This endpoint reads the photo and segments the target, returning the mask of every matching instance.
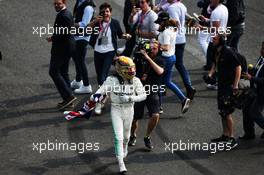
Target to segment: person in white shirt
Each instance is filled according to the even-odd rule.
[[[204,67],[205,70],[210,70],[212,66],[213,60],[214,55],[215,51],[212,41],[213,41],[212,38],[218,33],[226,33],[227,31],[228,14],[228,10],[224,4],[223,6],[223,1],[225,0],[211,0],[211,2],[210,6],[214,9],[211,14],[210,19],[207,18],[203,16],[199,16],[199,18],[203,21],[208,22],[210,23],[210,27],[211,37],[209,45],[207,51],[207,62],[205,66]]]
[[[75,35],[76,45],[76,49],[73,58],[75,64],[76,72],[76,78],[71,83],[71,88],[74,89],[74,93],[81,94],[86,93],[90,93],[92,92],[92,88],[89,82],[87,67],[86,68],[85,60],[87,49],[90,37],[88,36],[84,36],[84,33],[80,33],[84,32],[85,28],[90,22],[93,16],[95,10],[94,9],[96,6],[93,0],[77,0],[73,11],[75,23],[75,27],[80,29],[79,30],[81,32]]]
[[[165,12],[161,12],[163,13],[160,13],[158,18],[156,22],[160,25],[159,31],[160,33],[158,39],[158,40],[160,44],[160,49],[162,52],[162,56],[165,61],[165,71],[163,76],[163,80],[166,86],[174,92],[182,102],[182,113],[188,112],[187,111],[189,107],[190,99],[186,97],[176,84],[172,82],[171,77],[172,79],[172,68],[176,61],[175,52],[175,48],[176,34],[178,26],[178,22],[174,20],[170,19],[169,14]]]
[[[94,49],[94,61],[97,78],[98,85],[101,86],[106,79],[108,75],[112,63],[117,51],[117,38],[124,39],[129,39],[132,37],[128,34],[124,34],[121,28],[119,21],[113,18],[112,17],[112,9],[111,5],[107,3],[104,3],[99,6],[101,16],[98,16],[95,20],[90,23],[90,27],[96,28],[95,27],[99,28],[100,32],[96,34],[92,34],[90,40],[90,44]],[[100,115],[102,110],[103,104],[98,104],[95,110],[96,114]]]
[[[192,86],[190,76],[184,65],[183,61],[185,45],[186,45],[186,38],[185,33],[186,35],[185,21],[185,17],[187,13],[187,9],[185,5],[179,0],[176,2],[173,0],[167,0],[167,2],[171,4],[170,5],[167,10],[171,18],[179,22],[179,28],[177,32],[175,49],[176,61],[175,66],[178,71],[179,72],[185,86],[188,98],[193,99],[196,92],[196,91]]]
[[[131,32],[132,36],[131,40],[128,41],[125,46],[125,49],[122,55],[128,56],[130,57],[137,42],[143,39],[152,39],[156,38],[158,34],[157,29],[158,31],[158,25],[153,22],[158,18],[157,14],[152,10],[151,9],[151,0],[139,0],[139,5],[140,9],[136,8],[136,5],[132,10],[132,12],[129,18],[128,24],[129,23],[131,27]]]

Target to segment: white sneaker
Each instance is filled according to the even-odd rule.
[[[127,170],[125,166],[125,164],[123,160],[124,159],[119,158],[121,159],[118,159],[118,163],[120,171],[120,173],[124,173],[128,171]]]
[[[218,88],[217,84],[207,84],[207,88],[211,90],[217,90]]]
[[[73,89],[77,89],[79,88],[83,85],[83,81],[82,80],[78,82],[79,81],[73,80],[70,85],[71,85],[72,90]]]
[[[96,103],[95,110],[94,110],[96,115],[101,115],[102,113],[102,104],[100,103]]]
[[[91,85],[87,86],[82,85],[80,88],[74,90],[74,93],[79,94],[81,94],[92,93],[92,89]]]

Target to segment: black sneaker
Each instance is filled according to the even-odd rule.
[[[229,140],[229,137],[224,135],[221,136],[217,138],[213,139],[211,139],[212,144],[213,143],[226,142],[230,141]]]
[[[128,141],[128,146],[135,146],[136,144],[136,136],[132,136],[134,135],[130,136],[129,143]]]
[[[192,87],[188,88],[187,89],[187,97],[191,100],[195,99],[194,98],[195,92],[196,94],[196,89],[195,89]]]
[[[58,108],[61,110],[71,105],[77,98],[73,96],[70,97],[62,102],[60,103],[58,103]]]
[[[190,103],[190,99],[188,98],[186,98],[182,103],[182,112],[183,114],[187,112],[189,108]]]
[[[230,137],[227,143],[228,144],[230,149],[228,150],[231,150],[237,147],[238,145],[238,143],[235,138],[231,137],[231,139]]]
[[[261,136],[261,139],[264,139],[264,131]]]
[[[152,145],[150,137],[144,137],[144,141],[145,145],[149,150],[153,149],[153,145]]]
[[[245,134],[244,135],[239,137],[240,140],[251,140],[255,139],[255,135],[251,135]]]

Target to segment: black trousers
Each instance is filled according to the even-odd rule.
[[[240,25],[240,26],[231,27],[231,33],[232,34],[228,35],[227,40],[227,45],[236,49],[237,51],[239,48],[239,43],[240,39],[244,32],[245,27],[244,25]]]
[[[72,96],[72,92],[70,87],[70,83],[68,71],[69,67],[69,61],[71,57],[70,55],[56,55],[52,54],[51,57],[49,70],[49,74],[53,81],[63,100],[65,100]]]
[[[97,79],[98,85],[102,85],[103,83],[106,79],[110,70],[111,66],[113,62],[113,60],[115,56],[115,51],[111,51],[106,53],[101,53],[94,51],[94,60],[95,68],[97,76]]]
[[[76,47],[75,52],[73,57],[74,63],[75,61],[76,77],[76,81],[80,81],[83,80],[84,87],[89,85],[89,83],[88,73],[85,61],[86,53],[87,51],[88,41],[84,40],[77,40],[76,43]]]
[[[210,70],[212,66],[214,58],[216,51],[216,49],[212,42],[210,42],[207,50],[207,54],[206,57],[207,61],[206,65],[207,69],[209,69]]]
[[[243,112],[243,125],[244,131],[246,135],[255,135],[255,130],[254,126],[256,122],[263,130],[264,128],[264,117],[262,114],[262,112],[264,108],[264,101],[259,99],[258,97],[257,97],[252,100],[252,101],[247,107],[242,110]]]

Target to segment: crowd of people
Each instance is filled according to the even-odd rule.
[[[264,43],[262,43],[261,55],[254,67],[245,71],[245,58],[239,51],[239,41],[244,32],[245,24],[245,6],[243,0],[197,0],[197,5],[201,10],[201,15],[192,17],[188,14],[186,6],[181,0],[161,0],[157,2],[150,0],[125,0],[123,24],[127,33],[123,32],[119,21],[113,18],[111,4],[105,2],[99,6],[99,16],[95,12],[97,7],[93,0],[77,0],[72,15],[66,6],[66,0],[54,0],[54,5],[57,12],[54,28],[64,27],[69,28],[73,27],[78,28],[92,27],[100,30],[86,35],[54,34],[46,40],[52,43],[50,66],[49,73],[64,101],[58,103],[58,108],[65,111],[73,108],[76,98],[73,94],[92,94],[90,100],[95,102],[94,111],[99,116],[107,100],[111,100],[111,116],[115,139],[115,149],[120,171],[123,175],[127,170],[123,159],[128,155],[127,146],[136,146],[137,130],[139,121],[144,115],[144,107],[148,108],[149,121],[144,138],[144,142],[147,149],[153,149],[151,134],[157,125],[160,115],[163,111],[162,105],[164,96],[168,88],[178,97],[182,105],[181,112],[186,113],[190,107],[191,101],[195,98],[196,90],[193,86],[189,73],[184,64],[184,52],[186,44],[186,28],[191,27],[199,30],[198,41],[206,59],[204,68],[206,75],[204,79],[208,88],[217,90],[217,98],[219,113],[222,119],[223,134],[219,137],[212,139],[211,142],[229,143],[233,149],[238,145],[234,135],[234,123],[231,116],[237,106],[234,102],[242,92],[244,100],[242,105],[244,128],[245,134],[239,138],[246,140],[255,138],[254,124],[255,122],[264,130],[264,118],[262,114],[264,103],[264,96],[263,92],[264,84]],[[93,93],[89,80],[85,59],[88,45],[94,49],[94,63],[97,79],[98,90]],[[184,92],[172,79],[174,66],[182,79],[185,88]],[[70,82],[68,71],[70,58],[74,60],[76,71],[76,78]],[[117,43],[119,38],[127,40],[123,51],[118,53]],[[84,105],[84,111],[69,114],[79,116],[86,114],[91,106]],[[242,89],[241,84],[246,81],[250,82],[250,86]],[[109,71],[113,64],[115,68],[115,73],[109,76]],[[187,26],[185,21],[189,21]],[[264,132],[261,137],[264,138]]]

